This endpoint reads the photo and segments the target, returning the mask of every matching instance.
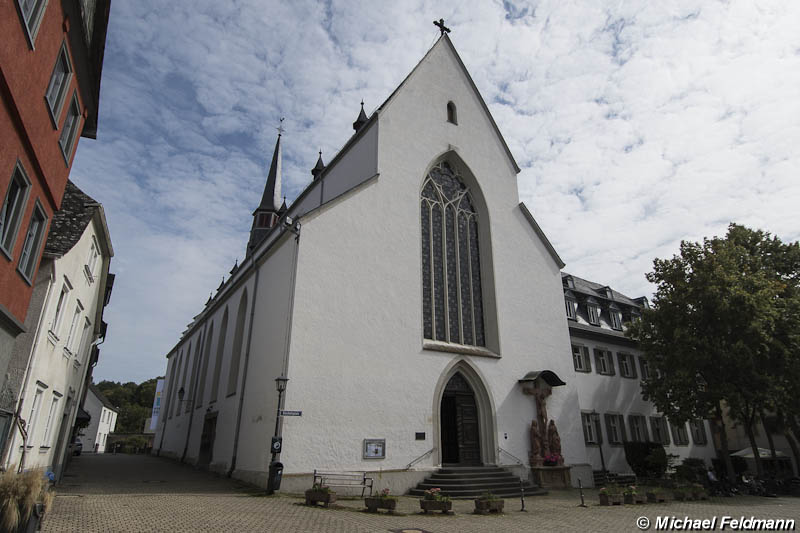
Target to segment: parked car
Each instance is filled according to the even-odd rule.
[[[72,455],[77,455],[77,456],[81,455],[83,445],[82,442],[79,438],[80,437],[75,437],[72,444],[71,443],[72,451]]]

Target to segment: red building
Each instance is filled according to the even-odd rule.
[[[67,182],[79,137],[96,138],[101,73],[111,0],[5,0],[0,3],[0,83],[0,199],[3,203],[0,207],[0,382],[4,378],[15,337],[22,332],[43,247],[54,212],[59,209]]]

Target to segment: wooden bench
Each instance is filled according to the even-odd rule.
[[[325,472],[314,470],[314,478],[313,483],[323,486],[333,487],[362,488],[361,496],[363,499],[365,490],[369,487],[369,494],[372,495],[373,483],[373,478],[367,477],[366,472]]]

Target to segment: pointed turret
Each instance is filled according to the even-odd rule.
[[[247,249],[248,256],[277,222],[281,206],[281,134],[279,133],[276,143],[263,195],[260,204],[253,214],[253,223]]]
[[[364,103],[362,99],[361,105],[361,109],[359,115],[357,119],[353,124],[353,128],[356,132],[369,120],[365,113],[364,108]]]
[[[284,195],[283,199],[283,202],[281,206],[278,211],[279,215],[283,215],[287,210],[288,208],[286,202],[286,197]]]
[[[319,152],[319,157],[314,167],[311,171],[314,181],[316,181],[324,170],[325,166],[321,157],[321,149]],[[363,112],[363,107],[362,110]]]

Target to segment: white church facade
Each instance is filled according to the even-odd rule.
[[[518,196],[516,162],[448,36],[443,35],[396,90],[369,118],[363,111],[354,125],[356,132],[326,167],[319,159],[312,182],[288,208],[280,203],[281,137],[277,142],[261,206],[255,212],[248,252],[167,355],[165,402],[154,439],[154,452],[264,486],[272,456],[269,444],[277,426],[282,437],[283,490],[298,491],[309,487],[314,470],[375,472],[375,486],[403,493],[442,465],[501,465],[526,478],[548,452],[559,451],[571,484],[591,485],[593,459],[588,458],[568,325],[564,318],[562,262]],[[280,407],[273,379],[282,376],[289,379]],[[277,416],[278,408],[302,412],[302,416]],[[532,438],[531,423],[536,420],[540,438]]]

